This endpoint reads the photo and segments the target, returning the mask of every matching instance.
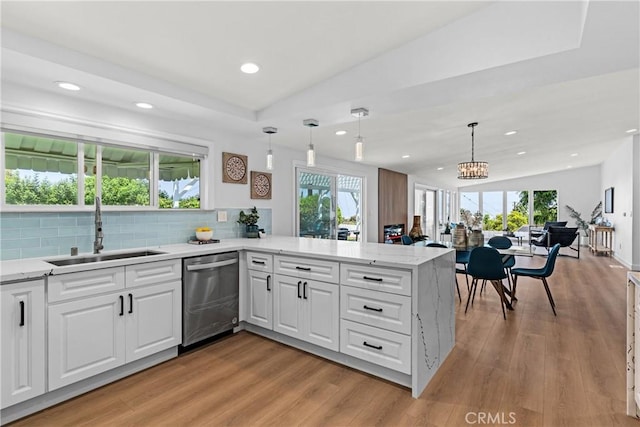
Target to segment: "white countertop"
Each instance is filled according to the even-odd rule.
[[[240,250],[252,250],[270,252],[278,254],[317,257],[339,261],[347,261],[393,267],[416,267],[453,249],[381,244],[278,236],[269,236],[261,239],[224,239],[220,243],[203,245],[179,244],[101,252],[105,254],[125,253],[140,250],[155,250],[163,252],[163,254],[62,266],[56,266],[45,261],[69,258],[69,256],[54,256],[27,259],[0,261],[0,282],[8,282],[38,278],[48,275],[59,274],[163,260]],[[90,253],[83,253],[78,256],[90,256]]]

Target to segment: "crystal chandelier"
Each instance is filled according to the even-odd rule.
[[[458,164],[458,179],[483,179],[488,178],[488,162],[474,161],[474,128],[479,124],[476,122],[468,123],[468,127],[471,127],[472,131],[471,135],[472,137],[472,154],[470,162],[462,162]]]

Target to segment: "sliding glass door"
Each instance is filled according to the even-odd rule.
[[[306,237],[326,239],[359,240],[359,236],[362,229],[362,178],[319,171],[314,169],[296,168],[297,182],[297,228],[297,234],[302,237]]]

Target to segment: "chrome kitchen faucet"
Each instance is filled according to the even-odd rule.
[[[93,246],[94,254],[99,254],[102,249],[104,248],[103,243],[104,233],[103,235],[100,202],[100,198],[96,196],[95,203],[96,208],[95,211],[95,238]]]

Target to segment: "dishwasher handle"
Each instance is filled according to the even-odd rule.
[[[235,259],[231,259],[223,261],[208,263],[187,265],[186,267],[187,271],[195,271],[199,270],[212,269],[226,266],[238,263],[238,258],[233,258]]]

